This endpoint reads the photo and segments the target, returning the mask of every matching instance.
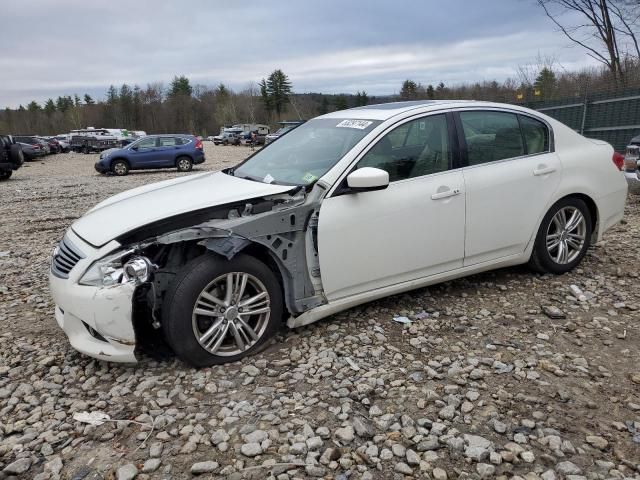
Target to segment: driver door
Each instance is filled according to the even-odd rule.
[[[136,144],[137,149],[132,149],[131,159],[134,161],[132,167],[137,168],[153,168],[158,163],[156,147],[157,143],[157,137],[149,137],[141,140]]]
[[[460,169],[454,169],[454,143],[452,119],[443,113],[407,121],[389,131],[361,157],[355,168],[372,167],[384,169],[389,173],[390,183],[385,190],[353,193],[339,187],[321,205],[318,230],[318,250],[322,281],[325,294],[330,301],[409,281],[434,275],[462,267],[464,254],[465,207],[464,179]]]

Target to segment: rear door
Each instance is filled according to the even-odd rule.
[[[537,231],[539,222],[546,210],[549,200],[558,187],[561,176],[561,166],[558,156],[553,150],[552,132],[545,123],[533,117],[514,112],[495,110],[470,110],[458,112],[456,120],[466,166],[462,169],[466,188],[466,217],[465,266],[477,264],[523,253],[532,237]]]
[[[167,168],[175,166],[175,160],[179,153],[180,145],[183,143],[179,137],[169,136],[162,136],[158,138],[157,155],[157,166]]]

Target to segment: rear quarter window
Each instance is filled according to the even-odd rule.
[[[519,118],[522,132],[527,148],[527,154],[532,154],[541,153],[549,151],[549,131],[547,126],[542,122],[527,116],[520,115]]]

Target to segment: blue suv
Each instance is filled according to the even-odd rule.
[[[107,150],[101,153],[99,161],[95,165],[95,169],[101,173],[112,173],[119,176],[127,175],[130,170],[147,169],[174,168],[181,172],[186,172],[191,170],[194,164],[202,164],[205,160],[202,141],[192,135],[182,135],[166,134],[164,135],[150,135],[139,139],[124,148]]]

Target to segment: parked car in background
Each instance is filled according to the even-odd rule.
[[[47,155],[51,153],[50,147],[48,143],[44,140],[36,136],[27,135],[29,136],[22,135],[18,135],[13,137],[15,141],[23,144],[27,144],[33,146],[34,150],[38,150],[34,147],[38,146],[40,149],[43,155]]]
[[[0,134],[0,181],[7,180],[12,176],[13,172],[19,169],[24,164],[24,158],[21,146],[10,136]]]
[[[87,153],[100,152],[108,149],[121,147],[120,139],[113,135],[111,133],[108,129],[98,129],[90,128],[88,129],[72,131],[71,142],[71,149],[75,152],[89,154]]]
[[[213,141],[215,145],[240,145],[240,136],[241,132],[232,132],[226,131],[221,134],[213,137],[214,139]]]
[[[205,140],[209,141],[214,142],[214,140],[215,136],[209,136],[205,138],[207,139]]]
[[[36,137],[39,139],[45,142],[49,147],[50,152],[51,154],[55,154],[59,153],[63,150],[62,149],[58,141],[52,137]]]
[[[21,146],[25,162],[26,161],[32,161],[40,157],[45,156],[45,152],[40,144],[19,143],[20,147]]]
[[[193,135],[177,134],[163,134],[146,136],[121,149],[111,149],[101,154],[99,160],[95,165],[96,172],[105,173],[112,173],[120,176],[128,174],[129,170],[176,168],[182,172],[191,171],[193,164],[202,164],[205,160],[202,141]]]
[[[523,107],[485,102],[416,101],[374,105],[324,115],[299,126],[233,168],[146,185],[105,200],[72,224],[54,253],[49,278],[58,324],[67,334],[73,347],[103,361],[136,361],[136,344],[145,344],[144,332],[158,327],[178,357],[198,367],[236,361],[260,350],[280,329],[284,318],[290,328],[303,326],[340,311],[382,297],[500,267],[527,263],[535,270],[555,274],[571,271],[582,261],[589,247],[622,219],[628,186],[613,162],[613,148],[605,142],[587,139],[553,118]]]
[[[62,153],[66,153],[70,151],[71,150],[71,146],[67,136],[54,136],[56,137],[52,137],[57,141],[60,146],[61,150]]]
[[[624,159],[624,166],[623,171],[629,187],[629,191],[640,195],[640,136],[635,138],[639,141],[636,143],[632,143],[627,147]]]
[[[269,134],[265,136],[264,145],[266,145],[274,141],[280,137],[304,123],[304,121],[284,121],[278,122],[281,127],[275,132]]]

